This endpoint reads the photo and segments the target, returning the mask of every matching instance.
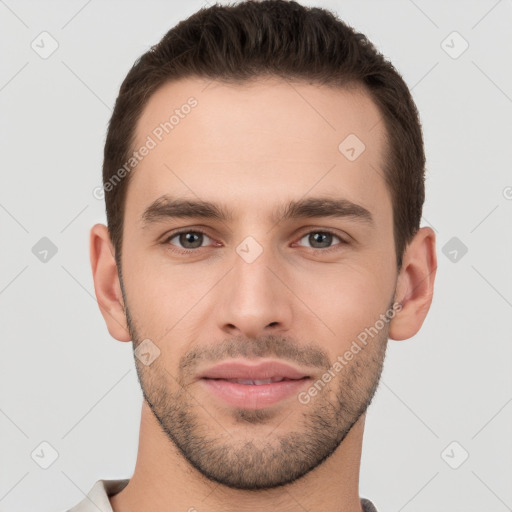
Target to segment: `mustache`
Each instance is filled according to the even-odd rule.
[[[179,366],[180,373],[193,372],[198,365],[206,361],[211,362],[218,362],[226,359],[239,358],[256,359],[260,358],[273,357],[303,366],[311,366],[326,370],[331,366],[328,355],[322,348],[315,344],[301,344],[288,337],[272,334],[256,338],[250,338],[240,335],[235,336],[213,343],[191,349],[181,360]]]

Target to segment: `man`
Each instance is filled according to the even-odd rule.
[[[404,340],[418,332],[430,307],[436,270],[435,235],[429,227],[419,227],[424,196],[424,148],[417,110],[403,79],[367,40],[327,11],[278,0],[204,8],[178,25],[135,63],[121,86],[107,134],[103,172],[108,227],[98,224],[91,229],[91,261],[96,295],[110,334],[119,341],[133,341],[136,367],[144,396],[137,463],[130,480],[99,480],[85,499],[71,511],[301,511],[376,511],[373,503],[358,496],[359,473],[365,415],[379,383],[388,339]]]

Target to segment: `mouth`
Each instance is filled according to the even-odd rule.
[[[248,361],[231,360],[223,362],[206,370],[198,376],[200,381],[210,396],[214,399],[220,400],[222,404],[237,408],[252,409],[262,409],[279,403],[298,395],[300,391],[313,378],[310,374],[281,361],[265,361],[258,364]]]
[[[284,362],[276,360],[259,361],[256,365],[253,360],[228,360],[207,369],[198,375],[200,378],[213,379],[220,379],[230,381],[236,381],[242,384],[259,384],[263,385],[284,380],[297,380],[310,377],[309,373]]]
[[[291,398],[297,399],[298,395],[311,379],[309,377],[305,377],[298,379],[290,379],[277,377],[273,379],[236,379],[202,378],[201,381],[209,395],[214,399],[220,400],[221,404],[236,408],[249,409],[263,409],[280,403],[284,403]]]

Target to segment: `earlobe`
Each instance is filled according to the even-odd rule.
[[[131,341],[131,337],[128,329],[119,279],[114,250],[111,241],[107,226],[100,224],[96,224],[91,228],[90,235],[90,260],[92,271],[96,297],[101,312],[107,325],[108,330],[112,337],[120,341]]]
[[[425,319],[431,304],[433,296],[434,283],[437,267],[437,259],[435,245],[435,233],[430,227],[420,228],[404,252],[403,263],[399,274],[396,292],[395,301],[402,303],[402,308],[392,320],[390,324],[389,337],[395,340],[403,340],[414,336],[419,330]]]

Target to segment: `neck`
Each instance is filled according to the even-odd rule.
[[[207,479],[186,461],[161,428],[149,407],[143,401],[139,441],[139,447],[135,470],[129,483],[121,492],[109,498],[114,512],[134,512],[140,510],[148,510],[172,512],[195,512],[205,510],[212,512],[262,512],[277,511],[284,512],[302,510],[317,512],[340,510],[348,512],[362,512],[358,491],[360,463],[365,415],[361,416],[336,451],[320,465],[295,482],[269,490],[252,491],[232,489]]]

